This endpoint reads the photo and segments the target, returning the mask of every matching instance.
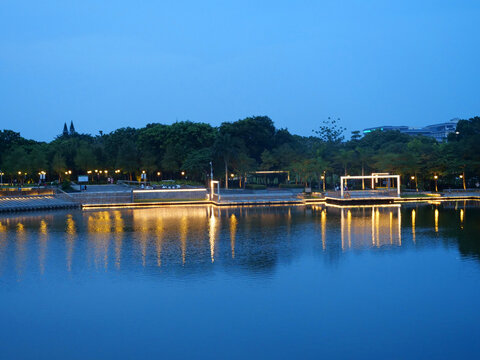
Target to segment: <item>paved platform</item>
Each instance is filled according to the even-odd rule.
[[[57,209],[79,207],[79,204],[64,196],[46,195],[44,196],[8,196],[0,197],[0,212],[18,211],[39,210]]]

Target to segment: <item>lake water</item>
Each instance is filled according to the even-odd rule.
[[[444,359],[477,358],[480,352],[480,203],[452,202],[437,204],[409,204],[398,207],[358,208],[342,209],[335,207],[269,207],[223,208],[196,207],[30,213],[0,216],[0,359],[157,359],[168,358],[251,359],[334,358],[359,359]]]

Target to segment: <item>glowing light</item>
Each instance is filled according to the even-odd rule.
[[[210,250],[211,260],[212,264],[214,262],[215,248],[216,228],[216,220],[215,216],[212,211],[210,218],[209,219],[209,240]]]
[[[230,230],[231,250],[231,254],[233,260],[235,257],[235,241],[237,225],[238,222],[236,217],[233,213],[230,217]]]
[[[416,213],[415,209],[412,209],[411,215],[412,227],[412,239],[414,243],[416,242],[415,235],[415,227]]]
[[[327,216],[326,210],[322,210],[321,215],[321,219],[322,243],[322,247],[324,251],[326,248],[326,214]]]
[[[435,209],[434,215],[435,227],[435,232],[438,232],[438,227],[439,213],[438,209]]]

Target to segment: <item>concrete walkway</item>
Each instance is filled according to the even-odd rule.
[[[0,212],[17,211],[37,210],[46,209],[54,209],[78,207],[79,205],[75,202],[65,197],[60,197],[53,195],[47,195],[43,196],[4,196],[0,197]]]

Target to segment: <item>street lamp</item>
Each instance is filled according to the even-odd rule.
[[[435,185],[435,191],[438,192],[438,188],[437,184],[438,176],[436,175],[434,175]]]
[[[464,173],[462,174],[459,176],[461,180],[462,178],[463,188],[465,191],[466,189],[466,180],[464,174]]]
[[[326,175],[321,175],[322,184],[323,192],[325,192],[325,176]],[[325,174],[325,172],[323,173]]]
[[[418,191],[418,183],[416,177],[417,176],[411,176],[411,180],[414,181],[415,181],[415,186],[417,193]]]

